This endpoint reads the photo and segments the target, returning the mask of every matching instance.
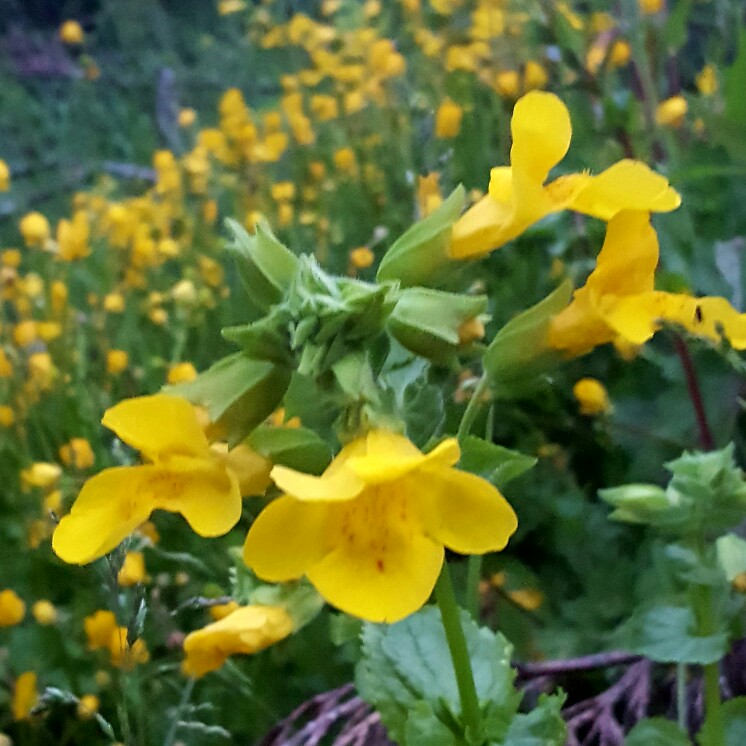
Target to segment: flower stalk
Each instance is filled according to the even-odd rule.
[[[456,600],[448,564],[444,563],[435,588],[435,597],[440,610],[448,646],[450,651],[459,692],[464,729],[478,734],[481,723],[481,717],[473,673],[465,636],[461,625],[460,612]]]

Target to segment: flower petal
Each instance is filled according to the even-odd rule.
[[[238,481],[233,472],[224,468],[217,461],[179,456],[168,458],[166,464],[155,466],[149,478],[141,483],[141,500],[146,501],[152,506],[173,512],[181,513],[196,533],[204,537],[212,537],[225,534],[236,525],[241,516],[242,502]]]
[[[164,394],[158,394],[150,396],[136,397],[122,401],[105,412],[102,422],[105,426],[115,432],[119,438],[140,452],[151,461],[164,454],[177,453],[188,455],[204,455],[208,449],[208,442],[199,424],[193,406],[184,399]]]
[[[288,496],[283,496],[268,504],[251,526],[244,545],[243,556],[245,562],[261,579],[273,582],[281,582],[299,578],[313,565],[321,560],[330,550],[329,539],[331,534],[327,529],[330,508],[329,504],[304,502]]]
[[[735,349],[746,349],[746,314],[739,313],[726,299],[718,297],[697,297],[660,291],[621,299],[608,311],[608,321],[613,330],[626,341],[639,345],[651,337],[663,322],[678,324],[693,334],[718,342],[725,336]]]
[[[328,502],[345,501],[355,499],[365,485],[350,469],[337,468],[333,471],[327,470],[323,475],[319,477],[303,473],[277,464],[272,470],[270,476],[277,486],[285,493],[292,496],[301,501],[316,502]]]
[[[271,482],[269,475],[272,467],[271,461],[244,444],[240,444],[229,451],[227,445],[223,443],[214,443],[209,448],[227,468],[231,469],[238,479],[239,487],[242,496],[256,496],[263,495]]]
[[[563,102],[554,94],[538,91],[533,91],[520,98],[514,108],[511,124],[513,143],[511,150],[511,164],[513,171],[525,174],[537,184],[544,184],[549,172],[565,155],[568,151],[572,134],[572,129],[569,113]]]
[[[428,454],[423,454],[404,436],[386,430],[370,431],[367,436],[367,450],[365,455],[351,458],[348,462],[348,467],[369,486],[397,480],[406,474],[427,464],[440,464],[450,467],[459,461],[460,451],[457,440],[453,438],[446,439]]]
[[[654,274],[659,258],[659,247],[657,235],[650,222],[649,213],[638,211],[623,211],[610,220],[602,248],[598,255],[596,267],[588,278],[586,286],[599,295],[621,296],[648,292],[654,289]]]
[[[52,546],[56,554],[66,562],[74,564],[87,564],[113,550],[138,526],[149,518],[153,505],[140,498],[141,486],[152,474],[156,467],[149,466],[119,467],[107,469],[86,481],[69,514],[63,517],[53,533]]]
[[[451,239],[448,251],[451,258],[456,259],[469,259],[481,256],[504,244],[509,238],[504,238],[508,233],[505,227],[510,225],[514,214],[514,204],[498,202],[488,194],[469,209],[457,220],[452,229]]]
[[[411,478],[410,491],[418,496],[426,532],[434,539],[454,551],[464,554],[478,554],[502,550],[517,527],[517,518],[515,512],[499,491],[486,480],[470,473],[448,468],[438,468],[430,470],[424,470]]]
[[[675,209],[681,204],[681,197],[669,184],[666,178],[654,172],[643,162],[626,159],[618,162],[596,176],[590,177],[584,187],[575,197],[570,204],[571,209],[608,221],[621,210],[633,210],[657,212],[667,212]]]
[[[433,589],[442,565],[444,554],[443,547],[419,533],[405,538],[390,536],[386,553],[377,552],[373,546],[364,551],[355,544],[343,543],[307,572],[308,577],[319,592],[330,604],[351,615],[373,622],[393,623],[418,610],[428,599]]]

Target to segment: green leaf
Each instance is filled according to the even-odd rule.
[[[736,697],[723,703],[721,707],[721,715],[725,725],[725,746],[742,746],[746,741],[746,697]],[[712,722],[707,716],[698,737],[699,746],[722,746],[713,727]]]
[[[226,247],[236,260],[240,276],[247,290],[250,301],[261,310],[265,311],[280,301],[289,286],[298,266],[298,258],[277,239],[265,221],[259,221],[254,235],[250,235],[241,224],[232,219],[226,219],[226,225],[233,235],[233,241]]]
[[[324,470],[331,460],[331,450],[327,443],[312,430],[302,427],[279,427],[260,425],[249,435],[247,442],[254,450],[271,460],[273,464],[278,464],[307,473],[320,474]]]
[[[737,55],[733,63],[725,72],[724,88],[725,108],[725,119],[731,124],[742,128],[746,127],[746,100],[743,95],[743,91],[746,90],[746,29],[742,29],[739,38]]]
[[[733,533],[729,533],[718,538],[716,542],[716,547],[719,563],[725,573],[726,577],[729,582],[742,573],[746,572],[746,540]]]
[[[253,359],[239,352],[222,359],[192,381],[165,388],[166,390],[207,408],[210,419],[225,436],[231,446],[241,441],[258,425],[266,419],[279,404],[289,385],[290,373],[288,369],[270,362]]]
[[[617,643],[626,649],[660,662],[673,662],[699,664],[706,664],[720,660],[728,649],[728,632],[724,631],[707,636],[699,636],[695,634],[697,625],[693,610],[687,606],[657,605],[650,607],[638,608],[617,632]]]
[[[572,289],[569,279],[554,290],[551,294],[535,305],[509,321],[497,334],[484,353],[483,365],[490,378],[491,385],[496,396],[510,398],[524,392],[538,376],[544,373],[556,364],[561,358],[556,352],[548,348],[546,340],[550,319],[567,306],[570,300]]]
[[[505,746],[565,746],[567,735],[567,728],[561,710],[566,698],[564,694],[548,695],[542,694],[534,708],[528,714],[517,714],[511,723],[504,740]]]
[[[414,704],[410,711],[406,722],[404,743],[408,746],[432,746],[436,744],[440,746],[461,746],[461,742],[456,736],[437,716],[428,702],[420,701]]]
[[[365,624],[362,635],[363,656],[356,670],[356,684],[361,696],[380,712],[383,723],[400,746],[409,746],[407,738],[410,727],[419,733],[431,726],[418,721],[418,717],[427,720],[425,710],[421,707],[413,725],[408,723],[417,704],[424,701],[437,719],[455,735],[462,735],[459,724],[460,700],[449,651],[438,608],[429,606],[393,626]],[[495,712],[503,712],[503,723],[509,723],[518,708],[521,697],[513,688],[514,672],[510,665],[511,646],[502,635],[478,627],[470,615],[462,612],[462,621],[474,674],[478,698]]]
[[[692,8],[692,0],[679,0],[672,7],[667,18],[663,33],[666,44],[670,52],[674,53],[684,45],[687,39],[689,22]]]
[[[528,470],[536,464],[538,459],[484,440],[475,436],[469,435],[463,440],[459,468],[485,478],[499,488]]]
[[[676,723],[661,717],[640,720],[627,735],[624,742],[624,746],[692,746],[688,736]]]
[[[465,264],[452,261],[448,253],[452,226],[463,211],[465,200],[465,189],[459,185],[451,194],[434,212],[412,226],[394,242],[383,257],[378,270],[377,277],[378,282],[389,280],[398,281],[403,287],[442,285],[449,279],[453,280],[454,271]]]
[[[411,441],[421,448],[435,435],[439,432],[445,418],[445,413],[443,395],[441,388],[434,384],[427,383],[423,377],[409,384],[404,390],[403,399],[400,413],[405,422],[407,435]]]

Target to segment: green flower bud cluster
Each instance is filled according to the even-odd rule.
[[[710,452],[686,453],[665,465],[673,475],[665,490],[655,485],[633,484],[599,491],[600,497],[614,508],[610,517],[619,521],[649,525],[664,534],[682,537],[697,535],[714,538],[746,519],[746,486],[741,469],[736,465],[733,456],[734,448],[732,444],[723,449]]]
[[[296,256],[275,237],[267,225],[261,222],[252,236],[240,224],[231,220],[227,224],[233,235],[228,249],[234,257],[256,319],[245,324],[224,329],[223,336],[242,350],[218,362],[195,380],[172,388],[176,393],[207,407],[211,418],[230,442],[239,442],[279,405],[294,373],[312,379],[325,390],[336,389],[341,409],[353,407],[345,416],[359,426],[361,419],[379,422],[386,414],[382,408],[370,351],[387,349],[389,335],[414,354],[443,365],[455,363],[457,353],[465,352],[484,335],[487,297],[455,293],[423,287],[402,287],[407,278],[393,277],[372,283],[328,274],[311,255]],[[432,216],[408,231],[389,251],[393,251],[406,238],[408,262],[401,256],[397,265],[402,270],[425,247],[444,237],[460,209],[464,194],[456,193],[451,205],[433,224]]]

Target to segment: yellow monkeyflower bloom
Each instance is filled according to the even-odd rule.
[[[712,96],[718,91],[718,85],[717,72],[715,67],[713,64],[707,63],[697,75],[695,80],[697,88],[702,95],[707,96]]]
[[[146,663],[149,659],[149,652],[144,640],[140,638],[136,639],[130,646],[128,639],[128,632],[127,627],[120,626],[115,628],[112,632],[108,643],[108,647],[111,659],[111,665],[122,670],[132,670],[137,664]]]
[[[681,125],[688,110],[688,104],[686,99],[680,95],[676,95],[663,101],[657,106],[656,113],[656,123],[661,126],[677,128]]]
[[[82,27],[78,21],[73,19],[68,19],[62,23],[59,29],[59,37],[62,42],[69,45],[81,45],[84,41],[85,35]]]
[[[113,612],[106,610],[99,610],[90,615],[85,617],[83,622],[89,650],[96,650],[109,647],[108,646],[113,633],[118,627],[116,618]]]
[[[46,243],[50,236],[51,230],[49,223],[46,217],[38,212],[31,212],[24,215],[19,224],[19,229],[27,246],[40,246]]]
[[[12,589],[6,589],[0,592],[0,627],[4,627],[13,626],[20,623],[24,619],[26,607],[24,602],[20,598]]]
[[[501,550],[517,527],[516,514],[497,489],[483,478],[453,468],[461,456],[457,440],[448,438],[425,456],[404,436],[376,429],[346,445],[320,478],[275,465],[270,477],[285,494],[267,506],[252,525],[244,547],[244,560],[260,578],[270,581],[288,581],[305,575],[330,604],[352,615],[374,622],[395,622],[419,609],[431,594],[444,560],[444,547],[466,554]]]
[[[573,394],[578,403],[579,407],[580,413],[587,416],[591,416],[608,413],[611,407],[607,391],[601,382],[594,378],[587,377],[578,380],[573,387]]]
[[[287,637],[293,630],[293,622],[288,613],[281,607],[257,605],[251,605],[238,608],[218,621],[189,634],[184,641],[184,649],[186,657],[182,665],[183,672],[188,676],[199,677],[222,666],[231,654],[253,654]]]
[[[680,197],[663,176],[654,173],[643,163],[626,159],[618,162],[599,174],[579,173],[562,176],[545,185],[549,172],[565,155],[569,148],[572,131],[569,113],[562,101],[554,94],[533,90],[516,102],[511,123],[513,142],[511,150],[511,166],[492,168],[488,194],[471,207],[454,225],[449,253],[454,259],[468,259],[481,256],[513,239],[546,215],[568,208],[606,221],[622,210],[671,211],[680,205]]]
[[[58,619],[58,612],[55,606],[48,600],[37,600],[32,607],[32,614],[37,623],[43,626],[47,626],[55,624]]]
[[[95,695],[91,694],[83,695],[78,702],[76,710],[77,717],[82,720],[90,720],[98,711],[100,704],[99,698]]]
[[[572,355],[581,355],[601,344],[612,342],[622,352],[648,341],[664,322],[676,324],[693,334],[719,343],[724,336],[735,349],[746,349],[746,315],[736,311],[725,298],[717,297],[700,297],[654,290],[654,273],[659,257],[658,241],[647,212],[621,212],[609,222],[606,237],[595,268],[582,288],[575,291],[571,304],[551,320],[548,337],[549,346]]]
[[[225,534],[238,522],[241,512],[240,476],[231,467],[228,458],[212,451],[191,404],[180,398],[163,394],[127,399],[105,412],[102,423],[127,443],[141,452],[147,464],[105,469],[85,483],[69,514],[62,519],[53,534],[53,549],[65,562],[86,564],[113,550],[119,543],[148,518],[155,508],[182,514],[199,536],[210,537]],[[261,483],[267,469],[266,461],[257,459],[256,479]]]
[[[65,465],[76,469],[83,470],[91,468],[94,464],[95,458],[91,445],[87,439],[79,437],[74,437],[67,443],[60,447],[59,452],[60,459]]]
[[[146,576],[146,571],[144,557],[142,552],[127,552],[117,577],[118,585],[126,587],[133,586],[144,581]]]
[[[34,672],[28,671],[21,674],[17,679],[14,686],[11,707],[13,719],[17,721],[27,719],[30,715],[32,709],[38,700],[37,676]]]
[[[439,106],[435,115],[435,131],[436,137],[443,139],[448,139],[456,137],[460,131],[463,114],[463,108],[448,97]]]
[[[11,174],[10,169],[7,164],[3,159],[0,159],[0,191],[8,191],[10,184],[10,178]]]

